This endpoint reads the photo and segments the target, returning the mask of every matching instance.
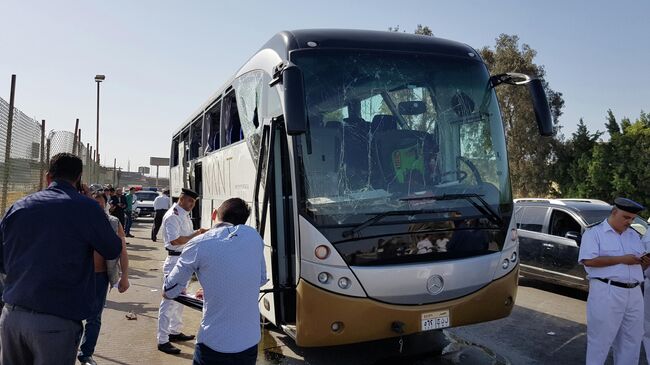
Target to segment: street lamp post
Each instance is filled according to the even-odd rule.
[[[97,159],[96,161],[98,165],[100,163],[99,156],[99,113],[100,91],[100,83],[105,80],[105,75],[96,75],[95,77],[95,81],[97,85],[97,105],[96,124],[97,122],[96,129],[96,144],[95,149],[97,152]]]

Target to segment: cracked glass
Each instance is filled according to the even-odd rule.
[[[474,194],[481,197],[496,214],[502,214],[500,206],[512,204],[503,126],[494,91],[488,85],[489,74],[484,64],[475,59],[408,53],[310,50],[292,53],[292,60],[303,72],[309,129],[300,139],[301,196],[302,210],[317,226],[352,226],[362,224],[375,215],[387,212],[422,210],[435,210],[441,213],[427,218],[449,221],[453,227],[453,217],[478,217],[481,222],[488,222],[468,199],[436,199],[441,196],[455,194]],[[397,213],[381,219],[382,224],[407,219]]]

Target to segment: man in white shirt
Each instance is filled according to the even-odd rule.
[[[582,237],[578,262],[584,265],[589,279],[589,294],[587,302],[587,344],[586,365],[601,365],[606,361],[610,348],[613,348],[614,365],[638,364],[643,333],[643,314],[644,306],[640,285],[643,281],[643,270],[650,262],[644,255],[646,251],[637,232],[630,227],[636,216],[644,207],[628,198],[617,198],[609,218],[586,231]]]
[[[232,198],[224,202],[217,211],[218,220],[223,222],[203,235],[190,241],[184,249],[176,265],[164,282],[164,297],[175,298],[184,291],[189,278],[195,271],[203,290],[203,316],[198,334],[194,357],[194,364],[225,364],[254,365],[257,357],[257,346],[261,338],[260,315],[258,304],[259,288],[267,282],[265,262],[263,252],[264,242],[255,229],[245,225],[251,211],[244,201],[238,198]]]
[[[169,209],[171,205],[171,201],[169,197],[169,189],[164,189],[163,194],[155,198],[153,205],[154,212],[155,214],[154,219],[154,223],[152,227],[151,237],[152,241],[156,242],[158,232],[161,226],[163,218],[165,214]]]
[[[202,228],[194,231],[190,214],[199,195],[190,189],[182,189],[182,193],[177,203],[172,206],[164,215],[162,224],[165,247],[168,254],[163,267],[163,273],[166,277],[172,270],[176,264],[185,244],[195,237],[207,231]],[[182,324],[182,313],[183,305],[172,300],[162,298],[159,310],[157,339],[158,343],[158,350],[170,354],[179,354],[180,350],[171,344],[171,342],[186,341],[194,339],[194,335],[186,335],[181,332]],[[184,285],[189,281],[189,276]]]

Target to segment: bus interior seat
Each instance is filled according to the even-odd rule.
[[[370,128],[372,135],[378,131],[395,130],[397,129],[397,120],[394,116],[390,115],[382,114],[378,114],[373,117]]]
[[[220,128],[219,124],[220,120],[220,112],[207,112],[206,115],[206,124],[208,127],[208,139],[206,148],[205,153],[217,150],[220,146]]]
[[[352,190],[360,189],[366,186],[370,169],[368,156],[370,151],[369,140],[370,123],[361,118],[350,117],[352,118],[344,118],[343,135],[344,163],[345,161],[347,179],[349,186]]]
[[[362,118],[353,117],[343,118],[344,126],[350,130],[360,134],[367,135],[370,130],[370,125],[367,121]]]
[[[423,190],[425,185],[432,184],[432,181],[427,181],[433,174],[429,163],[435,156],[435,147],[432,135],[424,132],[409,130],[379,130],[374,134],[371,147],[374,155],[371,180],[375,188],[383,188],[389,191],[389,185],[393,188],[399,190],[412,190],[420,185]]]
[[[226,127],[226,145],[228,145],[240,141],[243,137],[239,115],[236,103],[233,102],[231,105],[230,116],[228,123]]]
[[[194,159],[198,157],[199,157],[199,152],[201,149],[201,143],[202,133],[201,129],[193,129],[192,138],[191,137],[190,148],[190,159]]]
[[[326,129],[327,128],[337,128],[341,129],[343,126],[342,122],[338,121],[328,121],[324,123]]]

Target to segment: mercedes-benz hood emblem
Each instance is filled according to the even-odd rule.
[[[430,277],[429,277],[427,281],[426,286],[428,292],[433,295],[436,295],[443,291],[444,286],[444,282],[443,278],[439,275],[434,275]]]

